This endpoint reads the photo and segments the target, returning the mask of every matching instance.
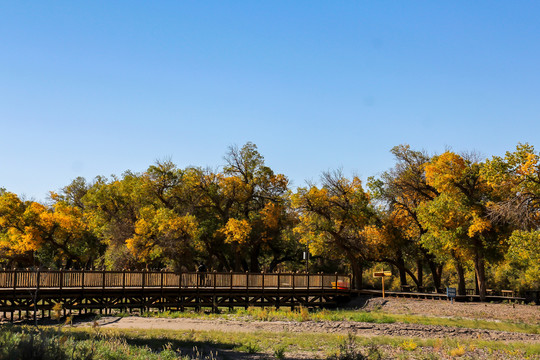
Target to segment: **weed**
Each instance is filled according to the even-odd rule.
[[[442,347],[443,343],[444,342],[440,339],[436,339],[434,344],[433,345],[433,349],[436,351],[440,351]]]
[[[450,355],[453,357],[458,357],[462,356],[466,353],[466,349],[464,346],[460,345],[459,345],[455,348],[450,350]]]
[[[363,360],[367,359],[361,351],[356,341],[355,336],[351,333],[349,333],[346,339],[345,339],[339,344],[337,352],[334,355],[330,356],[328,360]]]
[[[379,347],[379,346],[376,345],[372,343],[368,345],[367,350],[368,351],[367,354],[366,358],[370,360],[381,360],[383,359],[383,355]]]
[[[299,310],[300,320],[300,321],[305,322],[303,321],[307,321],[310,319],[310,315],[308,309],[302,306],[301,306]]]
[[[63,307],[61,303],[55,303],[55,304],[52,308],[53,313],[51,314],[51,318],[54,320],[60,320],[62,316],[62,311]]]
[[[181,360],[217,360],[217,351],[215,354],[211,351],[209,355],[205,355],[196,346],[193,348],[192,355],[190,356],[185,356],[181,357]],[[172,359],[177,359],[176,357]]]
[[[401,348],[407,351],[414,351],[418,346],[418,344],[412,340],[407,340],[400,344],[400,346]]]
[[[283,360],[285,357],[286,346],[280,345],[274,349],[274,357],[279,360]]]
[[[236,348],[236,350],[249,353],[250,354],[254,354],[260,351],[261,350],[259,346],[255,343],[253,343],[250,341]]]

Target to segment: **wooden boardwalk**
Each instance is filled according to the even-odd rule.
[[[54,305],[58,303],[62,304],[64,314],[85,313],[89,311],[109,312],[113,310],[131,312],[135,310],[146,311],[150,309],[182,311],[186,308],[211,308],[214,312],[220,307],[232,308],[237,307],[261,306],[290,307],[303,306],[316,307],[336,305],[339,300],[349,298],[351,294],[350,286],[351,280],[349,275],[330,274],[282,273],[226,273],[210,272],[206,273],[190,272],[177,273],[162,271],[88,271],[66,270],[0,270],[0,313],[12,321],[16,318],[33,318],[49,316]]]
[[[385,296],[390,297],[412,298],[419,299],[444,300],[449,300],[449,299],[446,293],[425,292],[407,292],[385,291]],[[503,301],[520,302],[525,302],[527,298],[514,296],[494,295],[486,295],[486,301],[503,302]],[[359,290],[352,290],[353,295],[366,295],[374,297],[382,297],[382,290],[377,290],[361,289]],[[454,300],[461,302],[479,302],[480,298],[479,295],[471,294],[466,295],[457,295]]]

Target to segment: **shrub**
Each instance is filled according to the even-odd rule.
[[[464,346],[460,345],[457,346],[459,347],[450,350],[450,355],[453,357],[458,357],[463,356],[466,352],[466,350]]]
[[[418,346],[417,343],[412,340],[408,340],[410,341],[405,341],[399,346],[402,348],[407,351],[414,351],[417,347]]]

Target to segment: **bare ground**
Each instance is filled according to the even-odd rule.
[[[358,307],[367,310],[380,310],[392,314],[403,314],[442,317],[454,317],[498,321],[507,321],[537,325],[540,325],[540,306],[516,304],[490,303],[474,303],[466,302],[462,303],[439,300],[433,300],[398,298],[389,298],[385,299],[379,298],[367,299],[359,298],[354,300],[350,303],[350,307]]]
[[[104,317],[97,321],[98,325],[104,328],[186,330],[236,332],[244,333],[259,332],[329,333],[347,334],[351,333],[361,336],[393,336],[427,338],[462,338],[505,341],[515,341],[540,342],[540,334],[532,334],[452,327],[433,325],[409,324],[398,323],[382,324],[345,321],[327,321],[319,322],[307,321],[303,322],[287,321],[250,321],[228,320],[212,320],[181,318],[171,319],[138,317],[134,316],[125,318],[113,317]]]
[[[344,321],[325,321],[321,322],[307,321],[303,322],[287,321],[251,321],[229,320],[213,320],[182,318],[171,319],[138,317],[134,316],[126,318],[110,317],[103,317],[98,321],[98,325],[107,328],[165,329],[174,330],[211,330],[227,332],[249,332],[264,331],[269,332],[352,333],[363,336],[395,336],[429,338],[462,338],[507,341],[523,341],[540,342],[540,334],[532,334],[432,325],[395,323],[385,324]],[[393,298],[387,299],[376,298],[367,300],[360,299],[350,304],[353,308],[356,304],[367,311],[376,310],[392,314],[399,314],[420,315],[442,317],[455,317],[499,321],[509,321],[540,325],[540,307],[528,305],[508,304],[462,303],[451,303],[446,301]]]
[[[150,318],[134,316],[126,317],[107,316],[97,320],[97,325],[104,328],[133,329],[147,329],[215,331],[245,333],[258,332],[326,333],[347,334],[351,333],[362,337],[392,336],[427,339],[431,338],[478,339],[505,342],[517,341],[531,343],[540,343],[540,334],[535,334],[431,325],[396,323],[384,324],[347,321],[326,321],[318,322],[310,321],[300,322],[292,321],[214,320],[186,318]],[[366,311],[379,311],[391,314],[423,315],[436,317],[463,318],[496,321],[509,321],[536,325],[540,325],[540,307],[528,305],[469,303],[452,303],[445,301],[394,298],[357,299],[348,305],[352,308],[361,308]],[[438,359],[454,358],[445,352],[428,348],[420,348],[413,354],[398,348],[384,345],[380,347],[386,354],[385,359],[402,358],[429,359],[435,350]],[[236,351],[210,348],[205,351],[214,350],[219,352],[219,358],[241,360],[267,359],[274,357],[270,354],[248,354]],[[520,359],[522,355],[515,355],[502,351],[496,351],[488,354],[485,350],[478,349],[469,351],[463,358],[488,359]],[[296,352],[287,354],[287,359],[322,359],[326,357],[324,352]],[[76,326],[92,326],[93,322],[86,321],[76,324]],[[534,355],[529,358],[540,358]]]

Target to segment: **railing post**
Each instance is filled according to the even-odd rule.
[[[231,311],[233,310],[233,306],[231,306],[233,297],[233,292],[232,294],[233,286],[233,272],[234,271],[230,270],[230,287],[229,296],[227,300],[229,303],[229,311]]]
[[[60,302],[63,303],[64,303],[62,293],[64,291],[62,291],[65,284],[65,272],[63,268],[61,268],[60,271]],[[66,313],[66,311],[65,306],[63,309],[64,317]]]
[[[143,291],[145,287],[145,271],[144,268],[141,272],[142,277],[141,282],[141,287]]]
[[[217,282],[216,284],[217,278],[217,274],[216,270],[213,270],[213,286],[212,305],[212,311],[217,314],[218,310],[216,296],[216,288]]]
[[[62,267],[59,271],[59,286],[60,292],[62,292],[63,284],[64,283],[63,278],[64,277],[63,274],[63,270]]]
[[[306,300],[306,305],[307,307],[309,303],[310,293],[310,276],[309,272],[306,272],[307,279],[307,283]]]
[[[197,306],[196,310],[199,311],[200,311],[200,301],[201,303],[200,297],[199,284],[201,280],[201,276],[199,271],[197,268],[196,275],[196,295],[197,299],[196,300]]]
[[[180,271],[179,276],[178,293],[178,299],[180,303],[180,309],[183,313],[184,309],[183,299],[182,292],[182,271]]]
[[[164,307],[163,308],[164,292],[164,288],[163,290],[164,284],[164,269],[161,269],[161,293],[160,306],[160,310],[163,311]]]
[[[246,296],[245,300],[246,302],[245,307],[246,311],[248,309],[249,301],[249,273],[250,272],[246,271]]]
[[[338,294],[338,274],[336,271],[335,276],[335,281],[336,297]]]
[[[122,311],[127,312],[127,308],[125,304],[127,303],[125,293],[126,274],[126,271],[124,267],[122,270],[122,306]]]
[[[105,298],[105,283],[106,277],[105,270],[103,267],[102,272],[101,280],[102,282],[102,295],[101,299],[102,303],[102,306],[100,310],[100,314],[104,311],[106,315]]]
[[[265,275],[264,271],[261,271],[262,281],[262,287],[261,291],[262,293],[261,302],[264,307],[264,295],[265,291],[264,293],[265,287]]]
[[[141,299],[141,316],[144,311],[145,311],[146,306],[146,299],[144,293],[145,284],[146,280],[146,269],[143,269],[141,273],[142,274],[141,293],[142,294]]]
[[[13,270],[13,299],[14,301],[17,297],[16,291],[17,285],[17,271],[15,270]],[[15,309],[13,308],[12,308],[11,315],[10,319],[12,323],[14,319],[14,313]],[[13,305],[13,300],[12,302],[12,307]]]
[[[276,309],[279,309],[280,303],[280,276],[281,270],[278,270],[277,277],[277,288],[276,299],[276,303],[275,305]]]
[[[39,294],[40,284],[40,270],[38,267],[36,277],[36,289],[34,301],[34,312],[33,317],[36,325],[37,325],[37,321],[38,305]]]
[[[179,286],[180,290],[182,286],[182,275],[183,275],[182,271],[180,271],[179,276]]]
[[[163,289],[164,283],[164,269],[161,269],[161,289]]]
[[[297,299],[296,296],[295,285],[295,281],[298,273],[292,272],[292,289],[291,306],[291,310],[294,310],[295,306],[295,303]]]
[[[320,272],[320,281],[323,297],[324,295],[325,290],[324,283],[324,276],[322,272]]]
[[[36,290],[39,290],[40,288],[40,269],[37,270],[36,279]]]

